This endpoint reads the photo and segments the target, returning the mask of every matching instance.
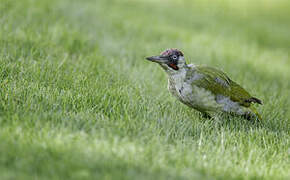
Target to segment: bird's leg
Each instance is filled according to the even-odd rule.
[[[249,121],[256,120],[258,122],[261,120],[255,115],[251,113],[247,112],[241,116],[243,117],[243,118]]]
[[[243,118],[249,121],[253,118],[252,117],[249,113],[246,113],[242,115]]]
[[[203,118],[210,119],[212,118],[209,114],[205,112],[201,112]]]

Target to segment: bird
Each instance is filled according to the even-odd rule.
[[[204,65],[187,64],[183,53],[179,50],[175,48],[171,48],[164,51],[159,55],[155,56],[146,57],[147,60],[159,64],[168,76],[168,89],[171,94],[184,104],[200,112],[201,112],[202,117],[211,119],[214,116],[219,113],[242,117],[248,120],[262,120],[261,116],[253,105],[254,103],[262,105],[262,101],[259,99],[250,95],[244,88],[232,80],[222,71],[216,68]]]

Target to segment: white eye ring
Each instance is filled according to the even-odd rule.
[[[175,54],[174,56],[173,54],[172,59],[176,60],[178,58]]]

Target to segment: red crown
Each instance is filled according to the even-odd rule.
[[[161,55],[164,56],[169,56],[174,54],[179,56],[183,56],[183,53],[179,50],[175,48],[170,48],[172,49],[168,49],[162,52]]]

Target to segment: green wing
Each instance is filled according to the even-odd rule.
[[[260,100],[251,96],[248,92],[239,85],[233,81],[223,72],[217,69],[210,67],[201,65],[199,66],[195,66],[195,70],[191,73],[187,74],[187,76],[191,76],[192,78],[193,74],[192,73],[198,73],[199,77],[201,77],[193,81],[193,84],[199,87],[203,88],[212,92],[213,94],[218,95],[223,95],[230,98],[232,101],[237,102],[242,105],[246,107],[250,106],[251,102],[253,102],[261,104]]]

